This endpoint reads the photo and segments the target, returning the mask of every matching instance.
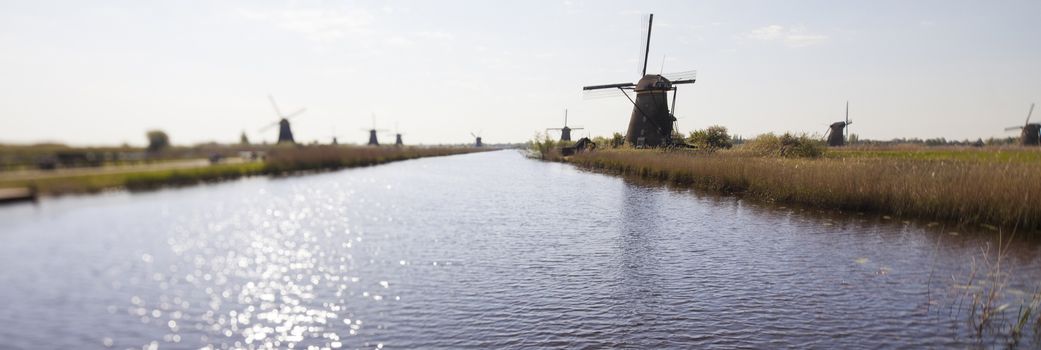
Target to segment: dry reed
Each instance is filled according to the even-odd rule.
[[[801,204],[852,211],[869,211],[971,224],[987,224],[1035,231],[1041,227],[1041,183],[1038,178],[1041,163],[1035,162],[863,157],[803,159],[755,156],[736,151],[702,154],[648,150],[619,149],[578,154],[567,160],[581,167],[663,181],[678,185],[727,193],[738,193],[771,201]]]

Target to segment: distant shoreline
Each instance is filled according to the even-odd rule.
[[[107,190],[124,189],[133,191],[175,186],[182,186],[236,179],[249,176],[294,174],[303,172],[333,170],[382,164],[397,161],[420,158],[452,155],[486,151],[492,149],[465,147],[376,147],[353,146],[300,146],[271,149],[264,160],[231,162],[179,167],[127,167],[127,171],[100,170],[91,172],[78,169],[66,176],[59,172],[49,173],[45,176],[29,177],[21,176],[8,179],[0,178],[0,189],[28,189],[35,196],[54,196],[70,194],[93,193]]]

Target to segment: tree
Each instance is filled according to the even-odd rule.
[[[688,141],[690,143],[701,149],[707,149],[711,150],[720,149],[728,149],[733,147],[733,142],[725,127],[716,125],[717,126],[711,126],[705,129],[691,132]]]
[[[243,145],[249,145],[250,143],[248,137],[244,131],[243,131],[240,136],[240,144]]]
[[[615,132],[612,136],[610,144],[612,148],[617,148],[622,146],[625,142],[625,137],[622,133]]]
[[[146,134],[149,144],[147,150],[150,152],[157,152],[166,148],[170,146],[168,135],[164,131],[158,130],[149,130]]]

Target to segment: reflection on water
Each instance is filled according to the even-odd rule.
[[[284,179],[256,179],[160,192],[61,198],[0,209],[0,299],[0,347],[227,348],[322,348],[677,347],[834,348],[999,345],[1009,341],[1001,332],[976,340],[945,299],[952,277],[964,276],[971,260],[994,236],[982,235],[859,214],[825,214],[662,188],[580,171],[565,165],[529,161],[514,152],[496,152],[402,162],[383,166]],[[1025,296],[1038,287],[1041,265],[1038,244],[1016,240],[1006,262],[1014,266],[1009,294]],[[1027,335],[1019,345],[1034,346],[1038,341]]]

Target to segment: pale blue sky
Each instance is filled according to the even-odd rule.
[[[626,98],[583,99],[580,86],[637,80],[641,14],[656,13],[650,58],[651,70],[675,71],[698,70],[698,83],[681,88],[677,111],[681,131],[719,124],[747,137],[766,132],[823,132],[828,123],[842,119],[844,101],[851,100],[852,131],[865,138],[926,137],[968,138],[1015,135],[1001,129],[1022,123],[1031,102],[1041,102],[1041,1],[660,1],[164,1],[0,1],[0,142],[62,141],[74,144],[143,144],[145,129],[164,128],[175,143],[233,142],[244,129],[254,141],[276,139],[277,129],[258,134],[257,128],[276,120],[265,96],[272,93],[285,111],[306,106],[309,111],[292,124],[298,140],[327,142],[334,131],[345,142],[365,142],[373,113],[380,128],[393,129],[396,122],[409,143],[468,142],[470,131],[482,130],[487,142],[521,142],[543,128],[559,126],[563,108],[570,108],[572,126],[582,126],[594,136],[624,131],[632,108]]]

